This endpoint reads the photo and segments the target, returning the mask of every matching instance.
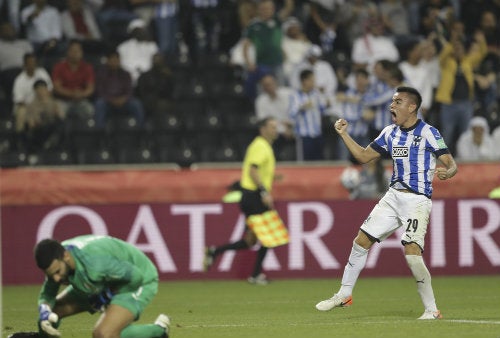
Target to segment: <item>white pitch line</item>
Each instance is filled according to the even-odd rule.
[[[396,322],[432,322],[432,320],[428,321],[420,321],[416,319],[409,319],[407,320],[371,321],[367,321],[359,322],[352,321],[339,323],[340,322],[309,323],[290,323],[285,325],[294,326],[332,326],[344,324],[372,324],[393,324]],[[275,324],[271,324],[267,325],[263,324],[254,324],[256,325],[248,324],[202,324],[198,325],[181,325],[182,327],[187,328],[221,328],[244,327],[257,327],[272,326],[276,326]],[[467,324],[478,324],[482,325],[486,324],[495,325],[500,325],[500,321],[475,320],[457,319],[442,319],[438,321],[442,321]]]
[[[487,324],[500,325],[500,321],[496,321],[478,320],[465,320],[455,319],[457,320],[452,319],[446,320],[448,319],[444,319],[444,321],[460,323],[464,323],[479,324]]]

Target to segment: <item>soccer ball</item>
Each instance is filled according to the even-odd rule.
[[[342,173],[340,179],[342,184],[346,189],[351,190],[355,189],[359,184],[360,182],[360,174],[358,170],[356,168],[352,167],[347,167]]]

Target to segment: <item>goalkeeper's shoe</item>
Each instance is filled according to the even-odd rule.
[[[422,320],[428,320],[441,319],[444,317],[440,314],[442,313],[438,310],[436,311],[427,311],[427,310],[417,319]]]
[[[205,249],[205,255],[203,263],[205,272],[208,271],[213,264],[215,259],[215,247],[211,246]]]
[[[324,300],[316,304],[316,309],[320,311],[328,311],[336,307],[347,307],[351,305],[352,305],[353,299],[352,301],[352,296],[350,296],[343,298],[339,297],[336,293],[334,296],[326,300]]]
[[[169,334],[170,320],[168,316],[164,314],[160,314],[155,321],[154,324],[159,326],[163,328],[165,331],[164,336],[163,334],[162,338],[168,338],[169,336]]]

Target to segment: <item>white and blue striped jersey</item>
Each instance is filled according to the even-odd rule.
[[[310,92],[306,93],[300,90],[295,90],[290,99],[289,114],[290,118],[294,121],[296,134],[302,137],[317,137],[322,135],[322,116],[325,115],[325,107],[321,93],[315,89]],[[309,101],[312,103],[312,107],[306,110],[302,110],[301,107]]]
[[[363,98],[358,102],[343,102],[340,104],[341,108],[340,111],[341,117],[348,121],[348,125],[347,130],[350,135],[355,137],[359,136],[363,136],[367,135],[369,125],[367,121],[362,118],[364,105],[363,102]],[[364,95],[352,87],[346,91],[345,95],[349,98],[350,97],[362,96]]]
[[[382,130],[386,126],[392,123],[392,117],[390,113],[390,104],[392,103],[392,99],[395,90],[384,82],[377,80],[370,86],[368,93],[364,96],[364,102],[365,106],[371,107],[375,112],[375,117],[372,123],[375,130]]]
[[[439,131],[434,127],[426,123],[419,119],[413,127],[409,128],[402,128],[394,124],[390,125],[383,129],[380,134],[370,145],[373,149],[383,155],[387,154],[391,156],[393,160],[393,174],[391,178],[390,186],[397,189],[408,189],[418,194],[421,194],[431,198],[432,192],[432,182],[436,166],[436,159],[440,156],[449,152],[448,148],[445,143]]]

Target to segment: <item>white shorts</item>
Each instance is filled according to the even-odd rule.
[[[400,191],[390,188],[380,201],[374,208],[362,225],[360,229],[368,235],[379,241],[383,241],[401,226],[405,229],[401,239],[403,244],[410,243],[415,243],[424,251],[424,239],[427,229],[432,205],[432,201],[428,197],[408,192]]]

